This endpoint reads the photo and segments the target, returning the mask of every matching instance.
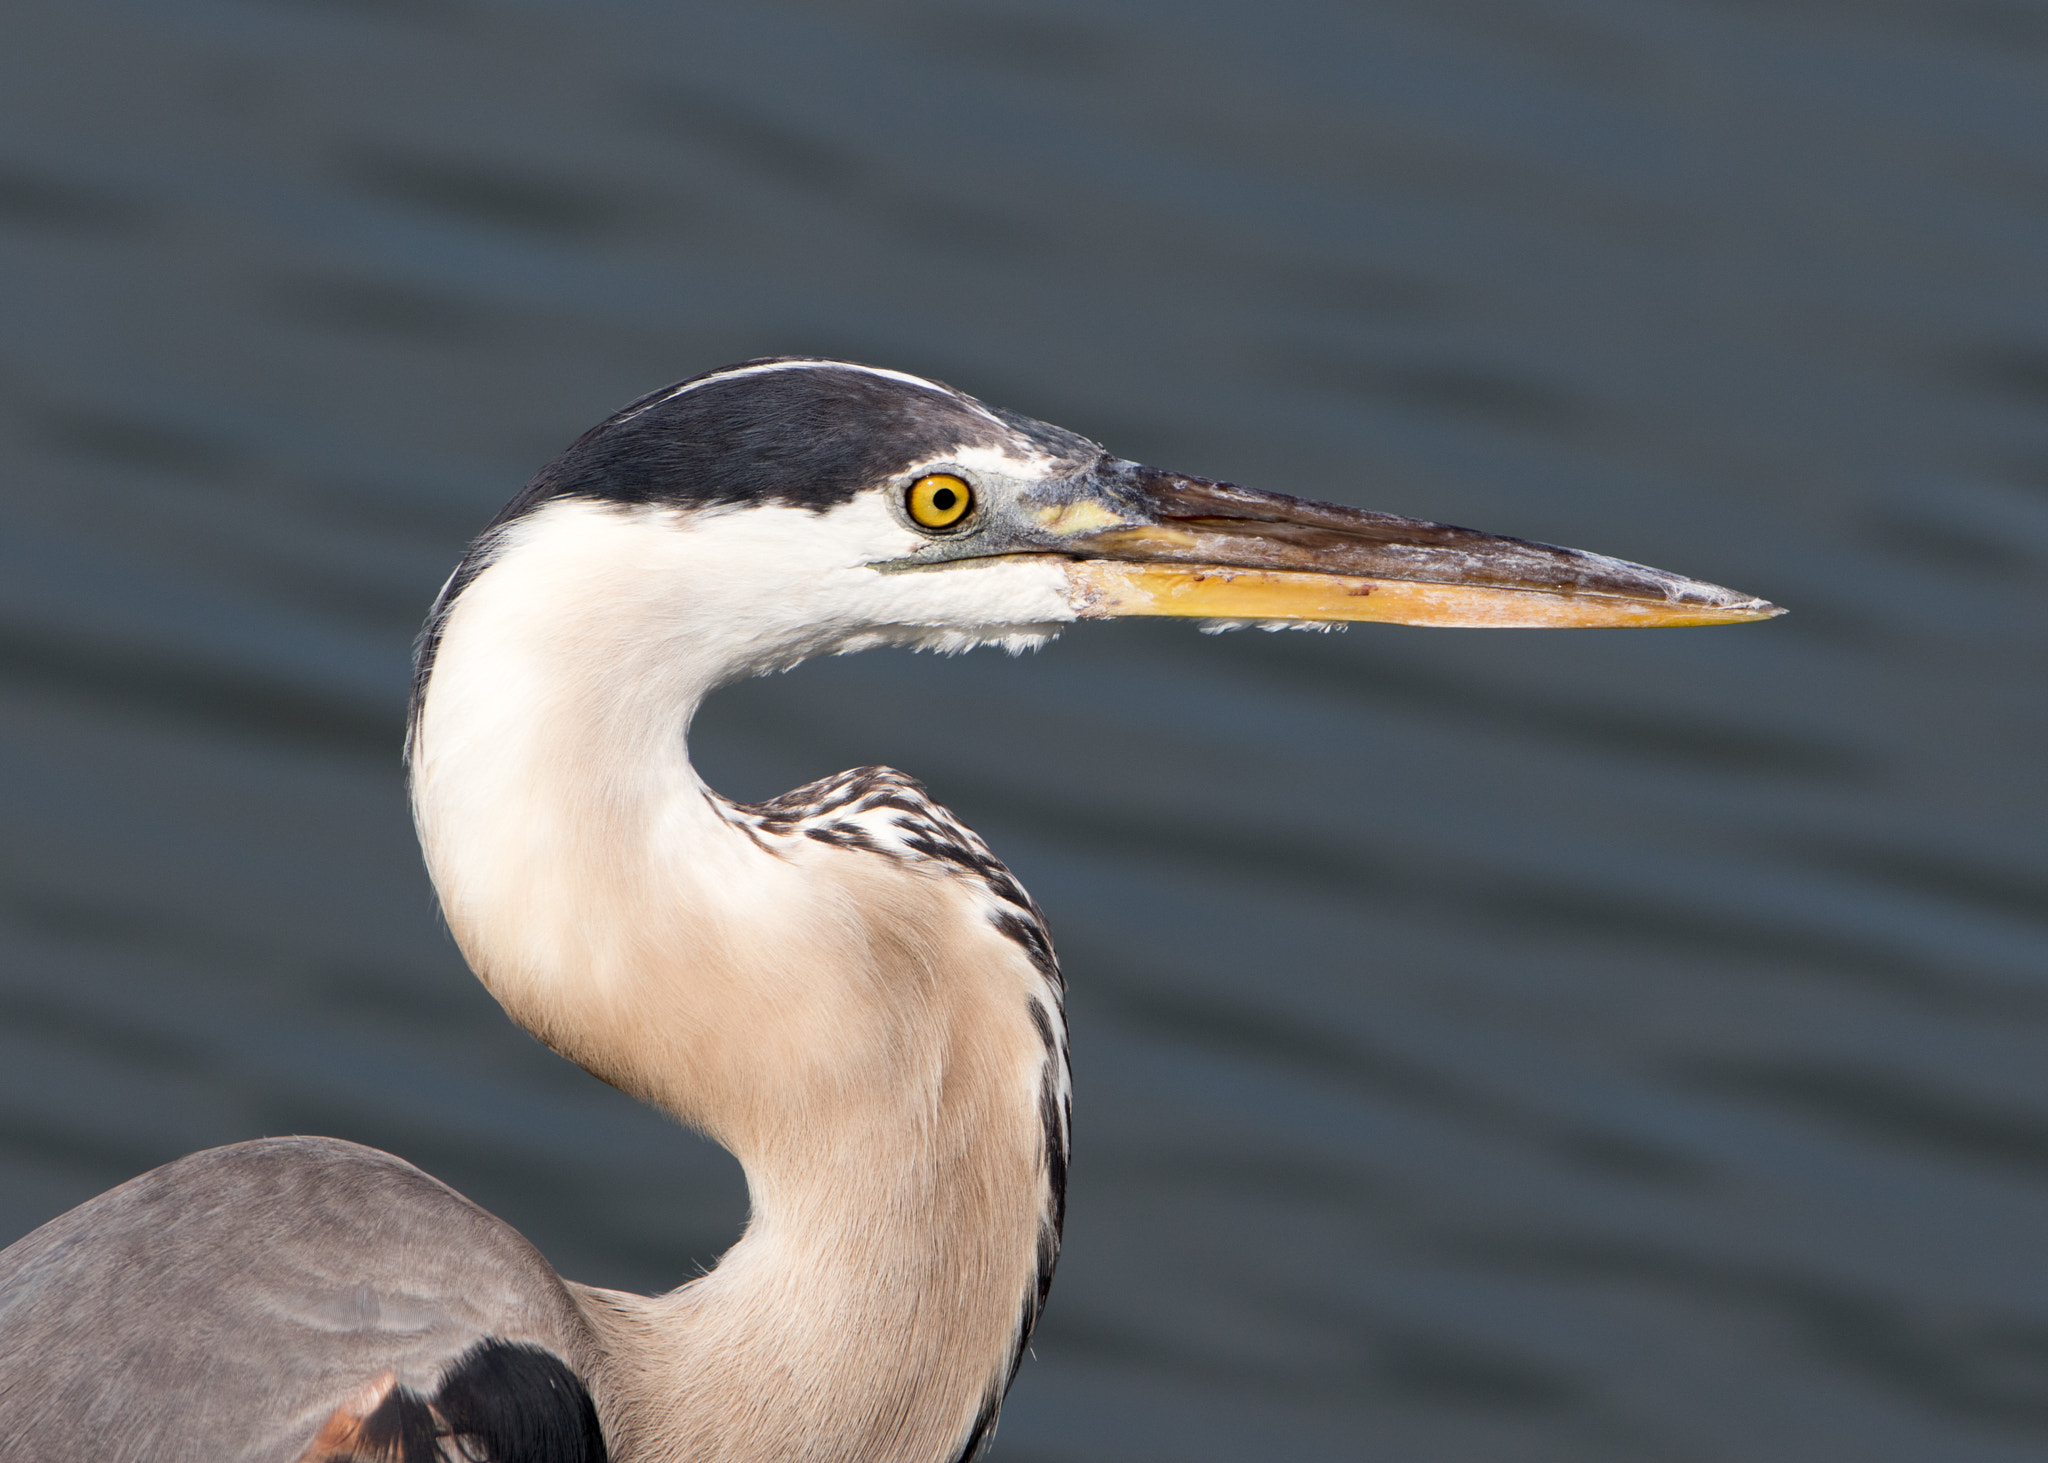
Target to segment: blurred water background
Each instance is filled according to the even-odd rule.
[[[2042,832],[2048,561],[2048,6],[2033,0],[1183,0],[689,4],[612,0],[12,0],[0,32],[0,1241],[186,1150],[272,1133],[327,1132],[395,1149],[511,1219],[574,1277],[649,1289],[680,1283],[736,1234],[744,1197],[731,1161],[547,1054],[501,1018],[439,930],[404,811],[397,754],[410,634],[467,537],[544,459],[613,407],[663,382],[760,353],[836,354],[930,374],[1167,467],[1617,553],[1771,597],[1795,613],[1770,625],[1684,632],[1199,634],[1172,624],[1086,627],[1035,659],[859,656],[731,690],[699,722],[699,765],[743,798],[869,761],[907,768],[991,839],[1050,910],[1071,981],[1078,1120],[1068,1258],[994,1450],[996,1460],[2017,1463],[2048,1446],[2048,862]]]

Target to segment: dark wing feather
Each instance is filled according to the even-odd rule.
[[[560,1358],[534,1346],[514,1344],[491,1338],[477,1344],[450,1366],[431,1399],[396,1383],[395,1375],[387,1372],[334,1410],[296,1463],[607,1463],[608,1453],[595,1407],[584,1385]]]
[[[517,1231],[399,1158],[337,1139],[289,1138],[241,1144],[193,1155],[143,1175],[59,1217],[0,1253],[0,1458],[65,1463],[294,1463],[346,1401],[389,1372],[393,1407],[440,1403],[445,1382],[474,1421],[533,1432],[505,1387],[575,1385],[565,1415],[581,1419],[590,1404],[576,1373],[588,1373],[594,1341],[561,1279]],[[531,1458],[602,1458],[599,1453],[532,1453]],[[536,1360],[556,1367],[552,1379],[531,1374]]]

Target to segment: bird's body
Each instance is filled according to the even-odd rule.
[[[986,1438],[1051,1280],[1064,1201],[1069,1086],[1060,976],[1038,910],[986,847],[901,773],[861,768],[758,805],[732,804],[701,784],[685,750],[690,717],[716,686],[817,655],[888,643],[943,650],[1037,644],[1074,618],[1152,612],[1268,622],[1385,618],[1441,623],[1694,623],[1762,617],[1760,602],[1616,561],[1160,474],[1110,457],[1092,443],[910,376],[834,362],[772,360],[710,373],[638,403],[581,438],[492,523],[442,593],[422,642],[409,752],[420,837],[452,932],[506,1012],[560,1053],[728,1146],[745,1165],[752,1207],[746,1233],[712,1272],[662,1297],[631,1296],[562,1281],[515,1231],[395,1158],[327,1139],[282,1139],[195,1154],[89,1202],[0,1254],[0,1456],[44,1462],[470,1458],[935,1463],[971,1457]]]
[[[297,1459],[340,1402],[386,1371],[433,1392],[442,1374],[486,1337],[537,1348],[582,1369],[597,1357],[595,1338],[569,1289],[518,1232],[408,1164],[372,1149],[331,1139],[289,1138],[245,1143],[192,1155],[139,1177],[57,1218],[5,1252],[0,1401],[1,1455],[11,1460]]]

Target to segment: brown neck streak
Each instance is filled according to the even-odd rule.
[[[972,890],[943,870],[737,825],[689,768],[683,737],[696,702],[722,677],[690,652],[696,632],[676,596],[621,596],[618,563],[556,558],[511,553],[472,582],[449,615],[416,727],[413,792],[424,848],[452,930],[476,972],[514,1019],[593,1073],[710,1134],[743,1161],[753,1206],[745,1234],[712,1273],[660,1298],[581,1291],[604,1347],[591,1378],[617,1459],[947,1461],[987,1432],[1036,1301],[1038,1276],[1055,1242],[1042,1099],[1054,1075],[1030,1006],[1035,975],[1021,949],[994,928]]]

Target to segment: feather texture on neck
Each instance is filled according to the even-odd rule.
[[[740,1460],[849,1458],[945,1463],[984,1438],[1038,1305],[1056,1248],[1066,1143],[1066,1068],[1058,979],[1028,900],[983,848],[904,778],[882,773],[806,817],[798,794],[770,816],[723,801],[690,768],[684,738],[696,705],[719,683],[824,651],[961,633],[913,604],[897,625],[823,606],[851,567],[809,561],[784,533],[774,543],[781,583],[742,562],[754,509],[706,532],[670,512],[563,503],[505,531],[437,620],[438,645],[415,712],[412,778],[422,841],[451,928],[476,972],[516,1021],[595,1074],[713,1136],[745,1165],[753,1208],[745,1235],[712,1273],[662,1298],[582,1291],[609,1355],[593,1386],[619,1458]],[[992,639],[1066,618],[1053,582],[1019,565]]]

